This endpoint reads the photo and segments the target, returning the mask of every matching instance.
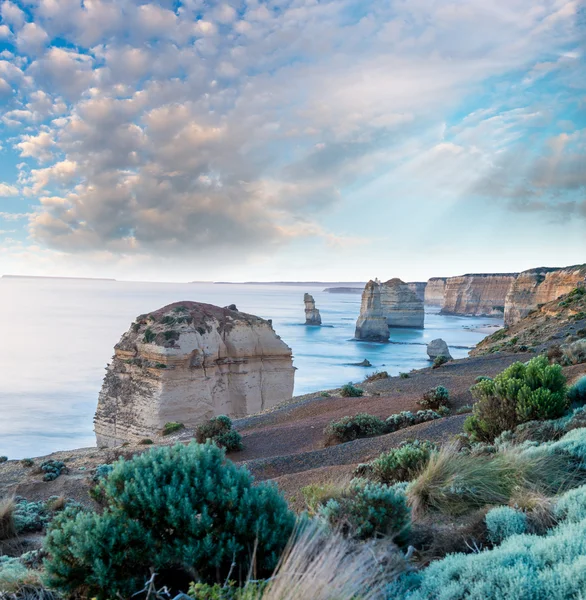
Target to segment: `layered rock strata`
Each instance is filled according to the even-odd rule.
[[[417,296],[415,292],[410,289],[408,285],[398,278],[394,278],[380,285],[380,301],[383,314],[386,318],[389,327],[400,327],[423,328],[424,324],[424,304]]]
[[[390,335],[386,317],[384,316],[381,304],[381,287],[379,282],[371,280],[366,285],[362,294],[360,314],[357,320],[355,334],[355,339],[383,342],[388,341]]]
[[[416,294],[417,298],[423,302],[425,299],[425,293],[427,285],[427,282],[407,282],[408,288]]]
[[[193,302],[179,302],[138,317],[115,347],[115,354],[108,368],[99,397],[94,423],[98,446],[109,446],[155,436],[167,422],[180,422],[191,427],[219,413],[240,417],[263,410],[292,397],[294,380],[291,350],[274,331],[269,321],[228,308]]]
[[[543,267],[529,270],[520,273],[510,288],[505,300],[505,324],[510,326],[516,323],[541,304],[545,304],[554,300],[578,287],[586,286],[586,265],[579,265],[563,268],[547,268]]]
[[[318,326],[322,324],[321,316],[319,310],[315,306],[315,302],[313,296],[307,293],[304,294],[305,312],[306,319],[305,324],[307,325]]]
[[[425,288],[424,301],[426,305],[437,306],[443,307],[445,290],[446,278],[442,277],[435,277],[429,279]]]
[[[505,300],[511,284],[515,281],[517,274],[470,274],[447,278],[445,286],[444,300],[441,313],[446,314],[474,316],[503,316],[505,308]]]

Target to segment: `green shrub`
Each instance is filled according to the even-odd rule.
[[[399,374],[400,378],[405,379],[410,378],[410,376],[409,374],[405,372],[402,372]]]
[[[105,508],[101,514],[67,510],[56,517],[49,528],[45,544],[48,555],[46,570],[49,585],[69,593],[79,593],[105,600],[117,596],[128,597],[142,588],[152,569],[159,573],[157,584],[177,588],[178,582],[194,580],[194,573],[205,583],[224,581],[229,573],[239,580],[245,579],[254,555],[256,574],[261,577],[274,569],[293,529],[295,518],[274,485],[262,483],[253,485],[253,479],[247,470],[225,459],[225,451],[210,443],[204,445],[193,444],[154,448],[127,461],[119,460],[105,481],[100,482]]]
[[[19,600],[28,598],[42,600],[49,600],[53,597],[51,593],[45,590],[40,590],[41,586],[41,572],[27,568],[18,558],[3,557],[0,557],[0,597],[8,599],[8,594],[14,594],[13,598]],[[38,588],[40,593],[36,593]]]
[[[424,393],[422,400],[417,403],[425,408],[436,410],[442,406],[449,406],[449,391],[444,386],[438,385],[438,386]]]
[[[374,460],[358,469],[358,474],[366,474],[370,478],[387,485],[412,480],[427,463],[432,451],[437,450],[437,446],[429,441],[415,440],[401,443],[398,447],[382,454]]]
[[[479,376],[475,378],[475,383],[479,383],[483,381],[492,381],[492,378],[487,376]]]
[[[568,491],[558,498],[554,506],[554,516],[560,521],[576,523],[586,520],[586,485]]]
[[[239,451],[243,449],[242,439],[240,434],[236,430],[232,429],[232,422],[230,418],[225,415],[219,415],[197,426],[195,434],[196,439],[199,443],[203,443],[209,439],[221,447],[225,448],[228,452],[233,451]]]
[[[387,589],[387,598],[400,598],[404,600],[505,600],[512,599],[559,600],[573,598],[581,598],[586,587],[586,570],[583,565],[586,554],[586,519],[577,523],[563,523],[544,536],[524,534],[511,537],[493,549],[474,554],[452,554],[442,560],[433,562],[417,574],[412,574],[402,578]]]
[[[146,343],[151,343],[155,340],[156,336],[155,332],[153,332],[151,328],[149,327],[148,326],[144,333],[143,338],[143,342]]]
[[[425,422],[441,418],[442,415],[435,411],[431,410],[421,410],[414,413],[410,411],[405,411],[389,416],[386,420],[386,431],[391,432]]]
[[[181,430],[185,427],[183,423],[177,422],[166,422],[163,428],[162,435],[165,436],[170,435],[176,432]]]
[[[387,430],[385,421],[378,417],[365,413],[360,413],[352,417],[344,417],[338,421],[332,421],[324,430],[326,446],[344,443],[350,441],[360,438],[371,437],[384,434]]]
[[[151,445],[154,443],[152,439],[148,438],[143,438],[137,443],[140,445]]]
[[[434,359],[433,363],[433,367],[434,369],[439,367],[447,363],[450,359],[447,357],[443,355],[439,355]]]
[[[243,587],[237,587],[233,581],[221,585],[217,584],[191,583],[188,590],[189,597],[195,600],[260,600],[263,590],[267,584],[266,582],[249,582]]]
[[[495,544],[499,544],[512,535],[522,534],[527,532],[527,516],[523,512],[514,509],[508,506],[501,506],[490,510],[486,515],[485,520],[488,532],[488,537],[491,542]]]
[[[61,461],[51,460],[47,460],[42,462],[40,467],[44,474],[43,480],[47,482],[57,479],[63,472],[67,470],[66,465]]]
[[[568,398],[571,403],[576,404],[586,404],[586,376],[584,376],[575,383],[568,391]]]
[[[457,415],[470,413],[474,410],[472,405],[466,405],[459,407],[455,412]]]
[[[388,535],[396,537],[398,542],[405,541],[410,527],[410,510],[407,505],[405,495],[387,486],[372,482],[367,482],[357,479],[352,482],[348,489],[346,496],[330,500],[318,510],[318,517],[334,529],[339,529],[347,536],[358,539],[365,539],[382,535]]]
[[[351,382],[350,382],[342,387],[340,392],[340,396],[345,397],[359,397],[363,396],[363,390],[354,386]]]
[[[301,491],[307,508],[310,515],[315,515],[321,506],[325,505],[329,500],[339,498],[345,495],[350,482],[347,480],[342,480],[339,482],[331,482],[310,484],[302,488]]]
[[[560,362],[565,365],[574,365],[581,364],[586,362],[586,339],[581,339],[563,346],[562,347],[562,358]]]
[[[6,456],[0,456],[0,464],[8,461],[8,457]]]
[[[514,429],[519,423],[535,420],[555,419],[563,415],[568,406],[565,378],[559,365],[550,365],[546,357],[538,356],[525,363],[517,362],[506,369],[492,380],[484,380],[471,388],[472,394],[477,399],[472,416],[465,421],[464,429],[477,441],[491,441],[503,431]]]
[[[29,468],[35,465],[33,459],[29,458],[24,458],[26,459],[22,459],[21,462],[22,466]]]

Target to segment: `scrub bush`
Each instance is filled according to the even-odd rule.
[[[436,410],[443,406],[448,408],[449,404],[449,391],[444,386],[438,385],[438,386],[424,393],[422,400],[417,403],[425,408],[429,409]]]
[[[359,397],[363,396],[363,390],[354,386],[351,382],[350,382],[342,387],[340,392],[340,396],[345,397]]]
[[[209,583],[224,581],[229,573],[237,580],[244,580],[254,558],[257,576],[267,575],[274,569],[293,529],[295,518],[274,486],[262,483],[253,486],[253,478],[247,470],[225,460],[225,451],[210,443],[203,445],[192,443],[187,445],[154,448],[127,461],[118,460],[109,476],[99,484],[106,507],[101,514],[67,509],[52,521],[44,547],[49,556],[46,566],[49,585],[69,593],[79,593],[102,600],[120,595],[127,598],[141,588],[149,577],[151,567],[160,575],[156,583],[174,588],[196,579]]]
[[[49,460],[42,462],[40,467],[44,474],[43,480],[47,482],[57,479],[63,472],[67,470],[65,465],[62,461]]]
[[[434,359],[433,363],[433,367],[434,369],[439,367],[447,363],[450,359],[447,357],[443,355],[439,355]]]
[[[491,542],[495,544],[499,544],[512,535],[522,534],[527,532],[527,516],[522,512],[507,506],[502,506],[490,510],[486,515],[485,519],[488,532],[488,537]]]
[[[219,415],[199,425],[196,429],[196,440],[200,443],[204,443],[209,439],[219,446],[225,448],[228,452],[233,451],[239,451],[243,449],[242,440],[241,435],[236,431],[232,429],[232,422],[230,418],[225,415]]]
[[[442,415],[435,411],[431,410],[421,410],[414,413],[410,411],[405,411],[392,415],[386,419],[386,424],[387,432],[391,432],[425,422],[441,418]]]
[[[8,457],[6,456],[0,456],[0,464],[3,463],[7,462],[8,461]]]
[[[376,416],[365,413],[360,413],[356,415],[344,417],[338,421],[332,421],[324,430],[326,446],[344,443],[350,441],[360,438],[372,437],[384,434],[386,431],[386,426],[385,421]]]
[[[410,510],[407,505],[405,495],[387,486],[377,483],[357,479],[352,481],[345,496],[330,500],[318,510],[318,517],[335,530],[340,529],[345,536],[357,539],[365,539],[385,535],[396,537],[398,542],[405,541],[410,527]]]
[[[586,404],[586,376],[579,379],[568,391],[568,398],[572,403],[577,404]]]
[[[472,415],[465,422],[464,428],[475,441],[491,441],[503,431],[514,429],[518,424],[533,420],[555,419],[561,417],[569,406],[566,394],[566,380],[559,365],[550,365],[546,357],[538,356],[525,363],[517,362],[506,369],[492,380],[484,380],[471,388],[472,394],[477,400]]]
[[[166,422],[163,428],[162,435],[165,436],[170,435],[181,430],[185,427],[183,423],[177,422]]]
[[[8,598],[7,594],[15,594],[17,598],[28,598],[24,594],[28,591],[31,599],[47,600],[52,597],[50,593],[43,590],[42,593],[36,594],[37,590],[32,588],[41,588],[41,573],[24,566],[18,558],[10,558],[3,555],[0,559],[0,597],[4,597]]]
[[[438,449],[434,443],[427,441],[415,440],[403,442],[400,446],[382,454],[371,462],[358,468],[358,474],[365,474],[370,478],[387,485],[412,480],[427,463],[432,452]]]

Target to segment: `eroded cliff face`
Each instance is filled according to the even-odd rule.
[[[407,282],[406,284],[410,290],[414,292],[419,300],[424,301],[425,299],[425,293],[427,285],[427,282]]]
[[[108,368],[99,397],[94,423],[98,446],[109,446],[155,436],[167,422],[177,421],[192,426],[219,414],[240,417],[263,410],[292,397],[294,380],[291,350],[274,331],[270,322],[238,311],[195,302],[179,302],[137,318],[115,347],[115,355]]]
[[[446,278],[442,277],[435,277],[428,280],[425,290],[424,299],[425,304],[433,306],[443,306],[445,290]]]
[[[461,276],[447,278],[445,286],[444,300],[441,313],[446,314],[478,316],[503,316],[505,307],[505,299],[511,285],[517,276],[516,272],[509,274],[469,274]]]
[[[516,323],[541,304],[545,304],[554,300],[578,287],[586,286],[586,264],[558,269],[554,268],[537,268],[520,273],[510,288],[505,301],[505,324],[510,326]]]
[[[371,280],[366,285],[362,295],[360,314],[357,320],[355,334],[356,339],[384,342],[388,341],[389,337],[389,328],[381,306],[381,287],[379,282]]]
[[[319,310],[316,308],[314,299],[312,295],[306,293],[304,294],[305,314],[306,318],[305,325],[318,326],[322,324],[321,316]]]
[[[411,290],[407,284],[398,278],[394,278],[380,285],[380,300],[383,316],[386,316],[388,327],[400,327],[423,328],[424,324],[424,304],[417,296],[415,292]]]

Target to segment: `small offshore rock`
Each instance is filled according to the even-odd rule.
[[[443,339],[439,338],[431,341],[427,346],[427,353],[430,359],[431,360],[435,360],[439,356],[443,356],[450,360],[453,358],[450,354],[448,346],[446,342]]]

